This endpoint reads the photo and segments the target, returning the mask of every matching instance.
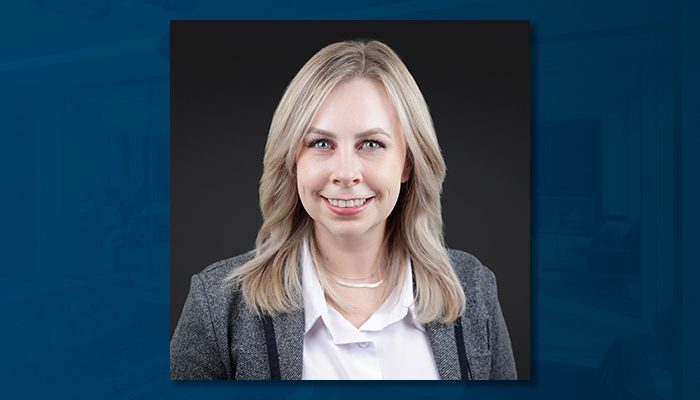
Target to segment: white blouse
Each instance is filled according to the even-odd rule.
[[[414,317],[414,304],[411,265],[410,260],[402,286],[394,289],[377,311],[358,329],[348,321],[336,310],[327,304],[309,253],[308,244],[304,243],[302,254],[302,279],[305,321],[302,380],[338,380],[342,379],[359,380],[437,380],[439,376],[427,333]]]

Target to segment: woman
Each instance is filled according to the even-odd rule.
[[[288,87],[274,115],[266,145],[260,191],[260,203],[264,221],[257,238],[255,251],[212,265],[193,277],[190,292],[171,342],[171,379],[516,379],[510,340],[498,302],[494,275],[474,257],[464,252],[444,248],[440,199],[445,167],[428,109],[419,88],[401,60],[389,47],[377,41],[336,43],[323,48],[306,63]]]

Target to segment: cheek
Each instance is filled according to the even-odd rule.
[[[324,180],[322,172],[318,165],[314,166],[314,163],[308,162],[306,160],[300,159],[297,163],[297,187],[301,194],[310,190],[318,190],[322,189]]]
[[[391,168],[382,168],[384,169],[377,168],[370,178],[368,176],[366,180],[369,185],[374,187],[374,189],[385,194],[385,196],[392,197],[397,197],[400,189],[401,181],[401,176],[400,172],[398,173]]]
[[[309,168],[309,165],[302,160],[298,160],[297,163],[296,173],[297,195],[298,196],[302,206],[310,216],[315,215],[315,208],[313,200],[313,194],[316,190],[313,183],[315,181],[313,172],[313,168]]]
[[[397,157],[396,157],[385,167],[385,180],[390,183],[392,187],[399,187],[401,183],[403,172],[404,174],[404,162]]]

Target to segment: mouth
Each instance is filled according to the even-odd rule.
[[[324,202],[330,210],[339,215],[354,215],[361,212],[373,201],[374,197],[365,198],[343,199],[334,199],[321,196]]]

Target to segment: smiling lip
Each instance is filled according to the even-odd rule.
[[[324,202],[329,209],[338,215],[347,216],[355,215],[360,213],[373,201],[374,197],[367,198],[367,200],[361,206],[348,208],[346,207],[342,207],[333,206],[326,197],[321,196]]]

